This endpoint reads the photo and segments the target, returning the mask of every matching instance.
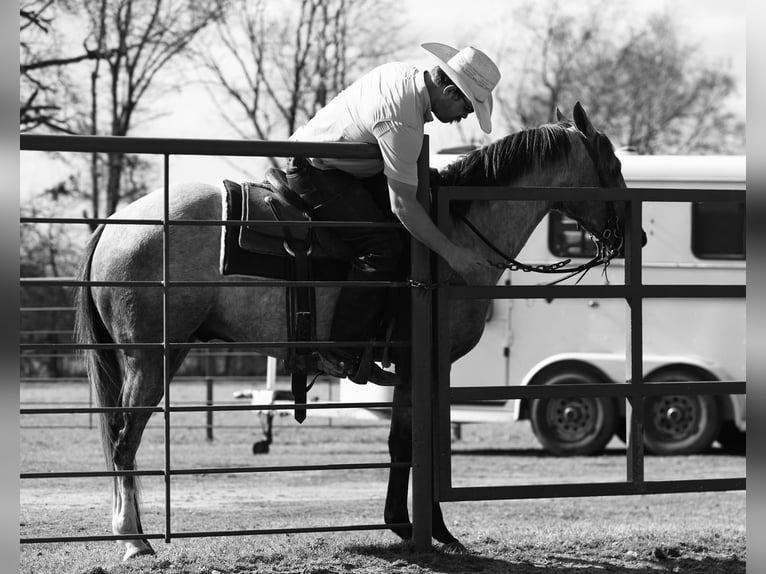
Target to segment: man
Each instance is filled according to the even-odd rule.
[[[293,141],[335,142],[340,141],[375,143],[381,148],[382,160],[293,158],[288,162],[287,175],[290,188],[303,199],[316,220],[387,222],[394,214],[410,234],[441,256],[457,274],[465,275],[486,265],[486,260],[472,250],[454,244],[434,224],[417,200],[417,161],[422,145],[425,124],[435,117],[443,123],[458,122],[475,112],[481,129],[488,134],[491,130],[492,92],[501,77],[498,68],[486,54],[473,47],[457,50],[441,43],[428,43],[421,46],[439,62],[429,73],[399,62],[382,65],[368,73],[339,94],[291,137]],[[344,228],[334,230],[354,251],[349,281],[386,281],[400,278],[397,267],[401,259],[403,242],[397,229]],[[336,341],[368,341],[373,338],[381,318],[385,289],[373,287],[348,287],[341,290],[334,313],[330,337]],[[321,353],[323,369],[330,375],[350,378],[353,382],[395,385],[399,378],[372,364],[369,351],[363,355],[357,347]]]

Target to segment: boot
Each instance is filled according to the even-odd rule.
[[[358,384],[366,384],[367,381],[382,386],[395,386],[401,383],[399,376],[383,369],[374,362],[372,356],[372,347],[368,345],[365,349],[360,359],[355,373],[347,378]]]
[[[318,368],[326,374],[340,378],[347,378],[357,384],[363,385],[369,382],[382,386],[397,386],[401,381],[397,374],[386,371],[372,361],[372,347],[367,347],[359,359],[347,352],[341,350],[319,353],[320,362]]]

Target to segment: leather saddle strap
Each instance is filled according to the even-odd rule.
[[[312,287],[287,287],[287,313],[288,337],[290,341],[302,342],[312,340],[313,298],[314,291]],[[291,361],[291,389],[296,407],[294,412],[294,416],[297,422],[302,423],[306,417],[306,409],[298,407],[307,403],[307,376],[305,362],[301,359],[310,354],[311,350],[307,348],[297,348],[289,354],[295,359]],[[293,259],[293,279],[297,281],[308,281],[310,277],[310,265],[309,254],[311,250],[312,236],[311,229],[307,234],[305,248],[301,248],[298,242],[294,241],[290,229],[287,225],[284,229],[286,249]],[[270,201],[269,205],[276,220],[282,219],[274,201]]]
[[[288,299],[292,308],[288,320],[294,324],[292,331],[295,342],[312,341],[312,297],[313,289],[309,287],[288,287]],[[300,359],[294,362],[291,377],[291,387],[296,407],[294,415],[297,422],[302,423],[306,417],[306,409],[297,407],[300,405],[305,405],[307,401],[307,376],[304,363]],[[295,281],[305,281],[309,279],[309,256],[304,250],[294,251]],[[296,348],[295,355],[299,356],[311,354],[311,350],[307,348]]]

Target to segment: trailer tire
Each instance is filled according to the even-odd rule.
[[[611,397],[567,397],[533,399],[530,404],[530,418],[533,431],[541,445],[548,451],[558,456],[593,455],[601,453],[615,433],[618,419],[616,405]],[[572,384],[595,384],[603,381],[587,369],[574,366],[554,373],[539,384],[551,385]]]
[[[659,455],[682,455],[697,454],[709,448],[720,432],[722,423],[722,414],[720,404],[714,395],[662,395],[646,397],[644,411],[644,442],[648,452]],[[700,376],[684,369],[673,368],[660,371],[646,378],[647,382],[658,381],[688,381],[699,380]]]

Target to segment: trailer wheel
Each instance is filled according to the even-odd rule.
[[[562,456],[581,455],[593,455],[602,452],[615,433],[617,421],[616,407],[613,399],[606,397],[568,397],[564,398],[535,399],[530,402],[530,418],[533,431],[544,448],[551,453]],[[601,382],[596,376],[585,369],[574,367],[564,371],[560,371],[547,378],[542,384],[593,384]]]
[[[711,395],[663,395],[647,397],[645,402],[644,433],[644,443],[649,452],[660,455],[678,455],[697,454],[707,449],[718,436],[721,429],[722,420],[721,409],[717,399]],[[697,380],[699,376],[682,369],[667,369],[648,377],[646,381],[684,381]]]

